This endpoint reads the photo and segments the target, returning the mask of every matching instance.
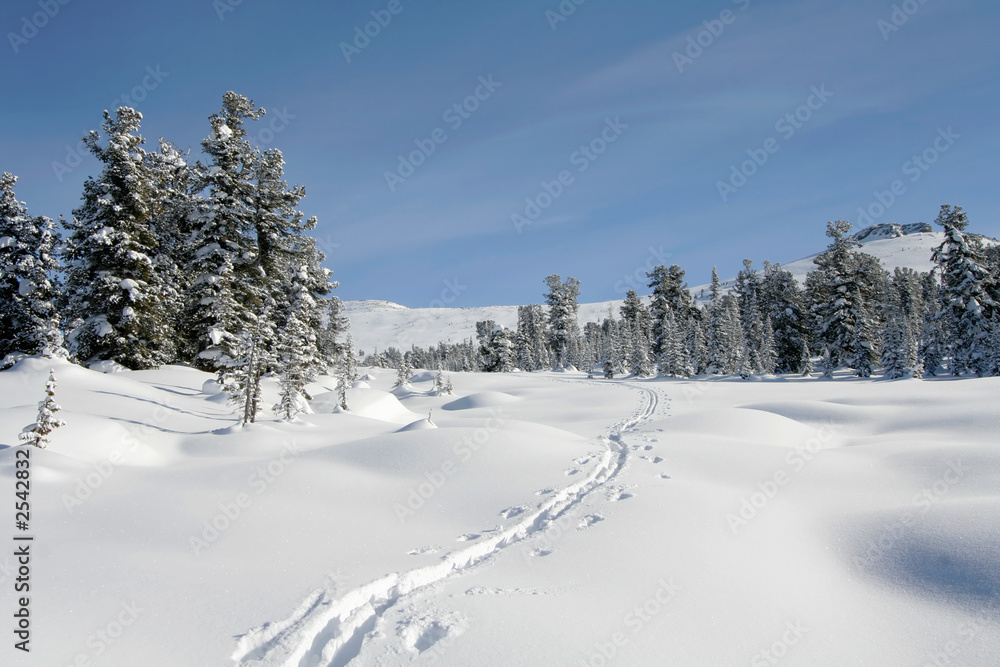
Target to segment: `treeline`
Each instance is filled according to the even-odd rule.
[[[968,220],[961,208],[944,205],[937,219],[945,238],[932,256],[937,268],[926,274],[902,267],[889,274],[876,258],[861,251],[859,242],[848,235],[851,225],[845,221],[828,222],[829,247],[815,259],[816,267],[801,286],[787,270],[766,262],[759,272],[748,259],[729,292],[724,294],[714,268],[708,304],[700,305],[691,297],[680,266],[658,266],[647,274],[652,291],[648,304],[631,290],[620,307],[601,322],[586,322],[581,329],[577,321],[579,281],[549,275],[546,305],[519,306],[517,329],[507,329],[490,320],[476,323],[476,340],[402,352],[392,349],[367,361],[393,367],[403,360],[415,367],[495,372],[528,371],[574,367],[593,373],[598,368],[608,379],[617,375],[687,377],[712,374],[750,376],[777,373],[832,377],[835,371],[848,368],[855,376],[868,377],[879,372],[888,378],[952,375],[1000,375],[1000,247],[966,232]]]
[[[331,296],[330,271],[320,266],[325,257],[308,233],[317,223],[296,209],[306,191],[284,181],[284,160],[279,149],[262,150],[248,142],[245,125],[266,113],[246,97],[227,91],[220,112],[209,117],[210,133],[201,143],[203,158],[194,159],[162,138],[156,150],[148,150],[140,133],[141,113],[126,106],[104,114],[103,134],[92,130],[83,142],[101,164],[100,175],[86,178],[80,206],[68,221],[29,215],[26,205],[15,197],[16,177],[5,172],[0,179],[0,357],[5,368],[24,355],[68,356],[78,363],[114,362],[130,369],[146,369],[181,362],[218,374],[232,394],[246,399],[247,422],[259,409],[259,376],[270,371],[282,377],[282,401],[289,415],[302,405],[302,386],[342,356],[344,346],[337,341],[347,326],[339,300]]]

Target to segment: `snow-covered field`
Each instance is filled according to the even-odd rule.
[[[431,374],[419,374],[412,390],[391,392],[392,371],[381,371],[349,393],[352,413],[333,413],[332,379],[312,386],[314,413],[288,425],[267,417],[243,430],[206,374],[184,367],[106,375],[56,361],[62,426],[48,450],[31,450],[31,655],[9,650],[9,664],[69,666],[380,665],[982,665],[1000,665],[1000,378],[881,381],[851,379],[587,380],[581,373],[454,374],[455,396],[430,396]],[[0,375],[0,461],[12,534],[17,433],[33,419],[51,363],[31,358]],[[7,590],[17,575],[12,547],[0,561]]]

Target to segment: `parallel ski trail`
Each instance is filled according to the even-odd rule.
[[[564,513],[593,491],[601,487],[618,474],[627,462],[628,448],[620,441],[623,435],[654,415],[658,405],[658,392],[641,386],[621,383],[645,394],[646,400],[641,413],[617,422],[604,439],[608,447],[597,466],[583,479],[559,491],[515,525],[470,546],[445,555],[440,563],[398,573],[391,573],[363,585],[335,599],[323,588],[308,595],[289,617],[254,628],[237,638],[237,645],[230,658],[244,667],[258,666],[305,667],[340,667],[349,663],[361,650],[365,636],[375,625],[382,614],[404,596],[482,562],[503,549],[547,528]]]

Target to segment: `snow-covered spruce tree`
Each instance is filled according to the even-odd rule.
[[[344,314],[344,306],[339,297],[331,296],[326,301],[323,317],[323,326],[317,334],[317,343],[320,353],[327,362],[328,367],[334,365],[343,353],[344,344],[341,340],[349,331],[350,321]]]
[[[921,373],[919,366],[918,347],[911,320],[907,317],[897,296],[890,293],[890,297],[885,306],[887,312],[885,319],[886,323],[882,338],[882,347],[881,364],[883,368],[884,376],[888,379],[894,379],[906,377],[920,377]]]
[[[155,184],[139,132],[142,115],[133,109],[121,106],[113,117],[107,110],[103,126],[107,142],[102,146],[98,132],[91,132],[83,142],[103,165],[102,173],[85,181],[82,206],[75,211],[66,250],[66,315],[73,329],[70,335],[71,349],[80,361],[113,360],[132,370],[154,368],[175,359],[176,339],[168,304],[164,300],[164,283],[153,262],[158,252],[158,238],[152,221]]]
[[[880,325],[877,307],[884,276],[877,259],[856,250],[859,243],[846,235],[851,227],[850,223],[839,220],[827,224],[827,235],[833,240],[826,250],[814,259],[817,269],[807,276],[806,287],[816,328],[816,339],[827,349],[833,368],[846,366],[855,370],[856,374],[863,377],[870,375],[879,358],[878,340],[877,335]]]
[[[492,320],[476,322],[477,337],[479,341],[480,351],[482,358],[482,370],[486,372],[510,372],[515,366],[514,334],[509,330],[497,324]]]
[[[779,266],[765,263],[764,276],[761,287],[762,306],[770,320],[773,333],[773,349],[775,373],[806,373],[806,367],[809,360],[808,346],[809,334],[808,317],[802,291],[792,274]]]
[[[39,404],[39,409],[36,422],[28,426],[20,435],[20,439],[33,446],[45,449],[50,442],[49,435],[57,428],[66,423],[54,415],[62,409],[55,401],[55,391],[57,384],[54,370],[50,370],[50,374],[47,381],[45,391],[46,397]]]
[[[159,151],[146,153],[147,166],[153,186],[150,204],[150,227],[157,240],[155,252],[152,258],[154,270],[159,276],[162,284],[161,298],[170,321],[170,329],[175,332],[175,360],[190,360],[195,353],[182,319],[185,306],[184,298],[191,288],[191,277],[187,272],[193,258],[190,242],[203,202],[198,192],[202,178],[196,165],[191,165],[188,156],[162,138],[159,143]]]
[[[54,276],[58,266],[54,251],[59,238],[50,219],[43,217],[29,217],[25,204],[16,199],[14,188],[17,178],[5,171],[0,177],[0,361],[15,352],[30,355],[40,354],[47,357],[64,355],[63,340],[59,325],[59,318],[54,302],[57,289]]]
[[[574,357],[578,354],[580,334],[577,317],[580,282],[571,276],[563,282],[561,276],[553,273],[544,280],[550,291],[544,297],[549,308],[548,317],[550,346],[554,355],[553,365],[554,369],[562,369],[576,361]]]
[[[694,370],[687,347],[684,341],[683,331],[679,329],[671,308],[667,306],[661,330],[665,342],[659,357],[659,371],[663,376],[686,378],[694,374]]]
[[[352,335],[348,333],[344,346],[343,357],[343,365],[348,381],[353,384],[358,378],[358,366],[357,357]]]
[[[940,375],[944,370],[944,365],[949,343],[946,318],[938,317],[942,310],[941,289],[937,276],[930,274],[923,274],[921,281],[921,297],[924,305],[922,318],[919,323],[919,329],[918,344],[918,356],[924,377],[934,377]]]
[[[993,279],[988,272],[981,248],[964,232],[969,222],[961,206],[943,205],[936,221],[944,230],[945,239],[932,255],[940,274],[943,307],[938,316],[945,321],[950,337],[950,372],[954,375],[972,373],[980,376],[988,373],[990,362],[991,319],[1000,306],[991,298],[988,286]]]
[[[395,388],[406,388],[410,387],[410,382],[413,376],[413,368],[408,357],[404,356],[398,363],[397,372],[397,379],[393,386]]]
[[[210,116],[211,134],[201,142],[210,164],[198,167],[201,178],[199,189],[205,191],[205,200],[195,220],[190,241],[190,263],[185,269],[190,281],[183,321],[195,367],[216,371],[235,355],[238,336],[265,307],[257,266],[256,247],[250,231],[254,229],[257,166],[260,156],[246,138],[245,121],[258,119],[263,113],[251,100],[232,92],[223,95],[223,107],[220,113]]]
[[[675,264],[668,268],[661,264],[646,274],[649,279],[648,286],[653,289],[650,308],[652,351],[654,356],[658,358],[662,353],[667,341],[663,331],[668,308],[672,313],[678,331],[686,330],[689,320],[697,313],[684,279],[685,271]]]
[[[303,265],[293,269],[290,275],[286,309],[275,346],[274,362],[280,381],[280,414],[288,421],[307,408],[309,398],[304,388],[307,383],[313,380],[321,365],[325,370],[325,365],[321,360],[316,344],[316,328],[313,321],[316,311],[316,303],[308,287],[310,280],[307,267]],[[264,330],[265,323],[258,330]]]
[[[615,372],[615,366],[610,358],[605,359],[602,366],[605,379],[613,379]]]
[[[707,372],[708,356],[706,338],[706,322],[699,311],[695,311],[696,316],[692,316],[688,322],[685,333],[685,341],[694,375],[700,375]]]
[[[230,403],[241,409],[241,423],[245,425],[255,421],[262,408],[261,401],[261,377],[265,369],[271,362],[261,329],[262,325],[260,321],[255,321],[237,335],[233,349],[233,355],[229,360],[226,367],[219,371],[219,381],[225,388],[229,396]]]
[[[260,294],[259,299],[267,303],[270,297],[278,302],[275,311],[275,326],[280,329],[290,304],[281,302],[281,296],[290,294],[281,290],[289,269],[300,272],[299,284],[310,296],[306,313],[302,317],[314,334],[322,328],[323,310],[327,305],[323,299],[337,284],[330,281],[330,271],[321,266],[325,255],[318,249],[315,239],[305,235],[306,231],[316,228],[316,217],[306,218],[296,207],[306,193],[301,186],[289,187],[284,178],[284,161],[280,151],[273,149],[262,152],[254,168],[253,208],[251,233],[256,243],[255,264],[252,270],[253,289]],[[327,365],[315,349],[316,358],[312,371],[326,370]],[[311,347],[316,346],[315,335],[309,338]]]
[[[515,337],[516,363],[517,367],[525,371],[536,371],[548,367],[550,363],[547,345],[547,332],[544,312],[541,305],[518,306],[518,322]]]
[[[648,377],[654,374],[654,369],[649,357],[649,347],[646,332],[642,329],[643,325],[639,320],[634,320],[631,325],[630,330],[631,345],[630,368],[631,374],[637,377]],[[626,320],[622,320],[623,325],[626,324]]]
[[[752,260],[745,259],[743,268],[736,279],[734,289],[739,307],[743,335],[746,346],[745,354],[749,372],[753,374],[774,372],[775,362],[773,331],[769,315],[762,304],[763,298],[763,290],[761,278],[753,268]]]
[[[706,341],[707,353],[706,366],[707,372],[714,374],[728,374],[737,371],[737,365],[732,360],[738,360],[743,349],[733,350],[735,343],[733,339],[732,323],[729,321],[727,301],[732,302],[735,306],[735,300],[730,297],[722,297],[721,286],[716,267],[713,267],[710,291],[711,299],[707,309],[707,318]]]

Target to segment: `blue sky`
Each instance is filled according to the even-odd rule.
[[[692,285],[706,283],[715,264],[723,277],[736,274],[744,258],[788,262],[824,247],[825,221],[841,218],[857,223],[860,209],[869,209],[874,222],[933,221],[942,202],[964,205],[974,231],[1000,236],[997,157],[1000,153],[1000,8],[982,0],[795,2],[752,0],[700,2],[512,0],[492,3],[416,0],[277,3],[260,0],[179,0],[163,3],[6,0],[0,10],[0,79],[3,83],[0,168],[19,175],[18,195],[34,214],[67,215],[78,204],[83,180],[98,169],[92,158],[76,159],[79,141],[124,94],[144,115],[143,133],[151,147],[160,135],[196,153],[226,89],[247,95],[269,112],[251,131],[263,147],[281,148],[290,180],[307,188],[301,209],[321,220],[317,232],[344,299],[385,299],[420,308],[446,295],[456,307],[539,302],[549,273],[580,278],[584,302],[620,298],[631,277],[658,263],[680,263]],[[411,173],[399,161],[420,148],[430,153]]]

